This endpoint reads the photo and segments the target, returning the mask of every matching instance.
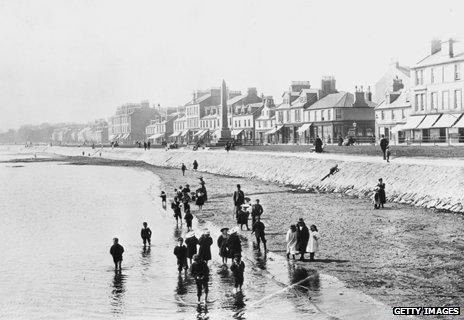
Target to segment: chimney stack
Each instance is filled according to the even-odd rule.
[[[372,100],[372,92],[370,90],[370,86],[368,86],[365,96],[366,100],[367,101],[371,102]]]
[[[448,42],[449,46],[449,56],[450,58],[454,57],[454,52],[453,47],[454,41],[451,37]]]

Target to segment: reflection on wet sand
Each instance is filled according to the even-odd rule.
[[[149,246],[143,246],[143,248],[141,252],[141,257],[140,262],[143,271],[148,271],[151,265],[152,260],[151,257],[151,247]]]
[[[293,263],[289,262],[288,265],[289,279],[291,284],[299,284],[295,285],[294,289],[304,293],[308,293],[311,297],[311,293],[318,292],[320,289],[320,280],[318,270],[303,268]]]
[[[126,289],[125,290],[126,275],[122,274],[120,270],[119,271],[115,271],[114,278],[113,277],[111,304],[113,313],[123,313],[124,309],[124,296]]]

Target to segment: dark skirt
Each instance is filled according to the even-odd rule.
[[[386,202],[386,194],[384,189],[380,189],[378,192],[380,201],[381,204],[385,204]]]

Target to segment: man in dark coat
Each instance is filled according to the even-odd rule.
[[[267,251],[265,235],[265,226],[260,220],[260,216],[257,216],[257,219],[255,223],[253,224],[252,229],[252,235],[254,232],[256,239],[256,240],[258,247],[258,251],[260,251],[260,244],[262,241],[263,245],[265,254]]]
[[[384,183],[382,178],[380,178],[378,179],[379,183],[377,185],[378,189],[380,204],[381,207],[384,208],[384,204],[386,203],[386,196],[385,187],[385,183]]]
[[[236,216],[241,209],[241,207],[244,203],[245,197],[244,193],[241,189],[241,188],[240,184],[237,184],[237,189],[234,193],[233,198],[235,209],[235,214]]]
[[[236,254],[241,254],[242,249],[241,245],[241,241],[237,233],[238,229],[236,227],[231,230],[231,233],[227,241],[227,246],[229,254],[229,257],[233,258]]]
[[[200,301],[202,295],[202,291],[204,288],[205,296],[205,303],[206,303],[209,291],[208,287],[209,275],[209,269],[206,262],[202,260],[197,254],[193,256],[194,261],[191,267],[191,273],[194,278],[196,282],[198,302]]]
[[[231,266],[231,271],[232,271],[235,282],[234,284],[236,291],[241,291],[244,280],[244,273],[245,265],[243,261],[241,261],[241,255],[237,253],[234,257],[233,262]]]
[[[187,247],[187,257],[189,258],[190,262],[191,265],[193,256],[197,254],[197,247],[198,243],[199,243],[197,238],[193,232],[189,232],[186,236],[185,243]]]
[[[320,137],[317,135],[314,143],[315,147],[315,151],[316,153],[320,153],[324,150],[323,149],[322,147],[323,143]]]
[[[175,197],[173,202],[171,205],[172,211],[173,209],[174,215],[173,213],[175,220],[176,218],[176,224],[178,224],[179,219],[182,225],[182,215],[180,205],[180,203],[177,197]]]
[[[309,241],[309,230],[306,225],[303,219],[301,218],[300,218],[298,223],[297,224],[297,241],[296,248],[298,252],[299,250],[300,256],[300,260],[303,261],[304,259],[304,254],[306,253],[306,249]]]
[[[389,144],[389,142],[387,138],[385,138],[385,135],[382,135],[380,141],[380,147],[382,151],[383,155],[383,159],[386,160],[386,151],[387,147]]]
[[[258,199],[256,199],[256,203],[252,206],[251,217],[252,215],[252,226],[254,225],[257,219],[257,217],[259,217],[262,215],[263,211],[263,209],[261,205],[260,204],[260,200]]]
[[[198,167],[198,163],[197,160],[194,160],[193,165],[193,170],[196,171],[197,171]]]
[[[143,245],[146,246],[146,242],[148,242],[149,247],[151,244],[151,238],[152,232],[151,232],[150,228],[147,227],[147,222],[143,222],[143,227],[141,230],[141,236],[143,241]]]
[[[210,236],[210,232],[206,231],[199,239],[199,250],[198,254],[201,260],[207,262],[212,259],[211,258],[211,245],[213,244],[213,240]]]
[[[119,270],[117,269],[121,270],[121,263],[123,259],[123,255],[124,249],[118,242],[118,238],[113,238],[113,244],[110,249],[110,254],[112,255],[115,266],[115,271]]]
[[[177,258],[177,262],[178,270],[179,274],[182,270],[182,269],[186,270],[188,269],[187,258],[188,253],[187,248],[183,243],[183,238],[179,236],[178,240],[178,244],[179,245],[174,248],[174,254]]]

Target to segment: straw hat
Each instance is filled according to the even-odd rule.
[[[238,231],[238,227],[234,227],[230,230],[232,234],[235,233],[239,232]]]
[[[220,231],[221,233],[225,231],[228,231],[230,229],[226,227],[223,228],[221,228]]]
[[[185,238],[190,238],[194,236],[195,236],[195,232],[193,231],[188,231],[190,232],[186,233]]]

